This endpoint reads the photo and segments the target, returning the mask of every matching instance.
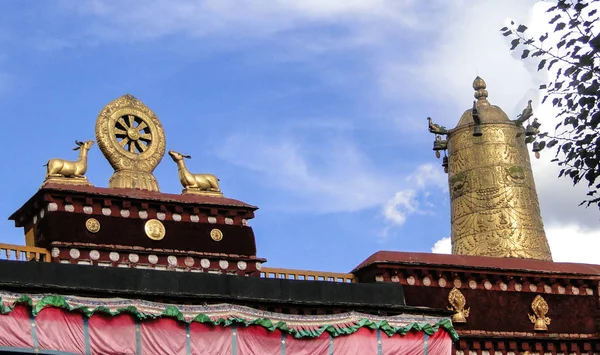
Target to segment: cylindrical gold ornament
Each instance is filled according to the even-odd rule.
[[[452,253],[460,255],[473,255],[497,257],[511,257],[548,260],[552,259],[549,246],[545,234],[523,128],[520,124],[510,120],[500,108],[492,105],[488,102],[485,82],[479,76],[473,84],[477,101],[474,107],[478,120],[474,120],[473,109],[467,110],[461,118],[456,128],[448,131],[448,173],[451,207],[451,229]]]

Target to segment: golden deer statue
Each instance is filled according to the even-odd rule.
[[[70,161],[58,158],[51,159],[43,166],[47,166],[46,182],[53,181],[58,183],[91,185],[85,176],[88,167],[87,160],[87,156],[89,149],[93,146],[94,142],[93,140],[82,142],[76,141],[77,147],[73,148],[73,150],[80,150],[79,158],[75,161]]]
[[[183,193],[186,194],[201,194],[217,196],[222,196],[222,193],[219,187],[219,180],[215,175],[209,174],[191,174],[184,164],[184,158],[191,159],[191,156],[182,154],[171,150],[170,149],[169,154],[178,167],[178,175],[181,183],[184,188]]]

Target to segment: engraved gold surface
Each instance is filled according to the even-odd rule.
[[[528,152],[524,139],[524,129],[507,118],[500,108],[490,105],[487,101],[487,92],[483,93],[485,85],[476,80],[479,92],[475,94],[478,99],[477,108],[481,121],[481,136],[473,137],[473,119],[469,109],[463,116],[457,127],[449,132],[448,139],[448,173],[451,208],[451,227],[452,253],[462,255],[475,255],[497,257],[512,257],[548,260],[552,259],[541,218],[539,204]]]
[[[89,218],[88,220],[87,218],[85,225],[87,230],[92,233],[97,233],[100,229],[100,224],[98,220],[94,218]]]
[[[161,221],[160,221],[156,219],[149,219],[145,224],[145,232],[147,236],[151,239],[156,240],[160,240],[164,238],[166,233],[165,227],[164,226]]]
[[[463,294],[455,286],[450,292],[448,296],[448,301],[452,307],[448,307],[449,310],[455,311],[455,313],[452,317],[452,323],[465,323],[467,322],[466,318],[469,316],[470,308],[465,308],[466,304],[466,300]]]
[[[532,302],[531,307],[534,313],[534,315],[528,314],[529,319],[534,325],[534,331],[547,331],[551,322],[550,318],[545,315],[549,312],[549,307],[546,301],[539,295],[537,295]]]
[[[215,241],[221,241],[223,238],[223,234],[221,230],[217,229],[212,229],[210,232],[211,239]]]
[[[130,188],[154,191],[159,191],[158,183],[152,173],[164,155],[166,147],[166,139],[161,123],[154,113],[140,101],[134,97],[127,94],[111,102],[103,108],[98,117],[96,124],[96,137],[100,149],[115,171],[109,182],[109,188]]]

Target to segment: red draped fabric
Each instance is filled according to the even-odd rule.
[[[381,334],[382,348],[383,350],[382,355],[394,355],[398,354],[409,355],[424,355],[425,351],[425,334],[421,332],[411,332],[403,336],[396,334],[390,337],[384,333]],[[428,353],[431,354],[439,354],[437,353]],[[451,354],[449,352],[445,354]]]
[[[238,327],[237,331],[238,345],[238,350],[240,354],[257,355],[281,355],[282,339],[281,332],[277,331],[273,332],[261,327],[252,326],[250,327]]]
[[[159,319],[145,321],[140,324],[141,342],[141,346],[144,354],[151,355],[161,355],[165,354],[174,355],[186,355],[186,325],[173,319],[165,318]]]
[[[334,354],[354,355],[369,354],[378,354],[377,331],[366,328],[362,328],[353,334],[337,337],[334,341]]]
[[[302,355],[329,355],[330,341],[330,337],[328,333],[324,333],[320,336],[315,338],[304,338],[296,339],[290,336],[287,336],[286,341],[286,346],[287,354]]]
[[[195,323],[190,323],[191,354],[198,355],[229,355],[233,353],[232,344],[233,335],[231,327],[224,327]]]
[[[388,336],[381,330],[362,328],[351,334],[332,337],[326,332],[319,337],[295,339],[292,335],[277,330],[272,331],[257,325],[216,326],[197,323],[187,324],[171,318],[136,320],[128,314],[113,316],[95,314],[88,319],[80,313],[49,307],[44,309],[34,318],[30,318],[30,309],[18,305],[14,310],[0,317],[0,350],[15,350],[32,353],[47,350],[60,354],[103,354],[186,355],[190,354],[209,355],[361,355],[365,354],[382,355],[451,355],[452,343],[450,335],[442,329],[429,337],[423,332],[411,332],[405,335]]]
[[[429,354],[451,354],[452,348],[453,347],[452,342],[450,336],[447,332],[443,331],[439,331],[428,337],[428,348]]]
[[[83,322],[82,314],[78,313],[66,312],[57,308],[44,308],[35,319],[39,349],[52,350],[58,349],[70,353],[78,354],[85,353]]]
[[[13,311],[6,315],[0,315],[0,347],[15,348],[33,348],[32,328],[30,322],[30,309],[26,306],[16,306]]]
[[[96,313],[88,321],[89,335],[90,341],[91,353],[99,355],[104,354],[136,354],[136,335],[135,322],[132,316],[125,314],[114,316],[110,316]]]

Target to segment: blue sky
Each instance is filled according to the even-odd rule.
[[[151,108],[160,118],[167,136],[167,147],[194,156],[187,164],[191,171],[217,174],[225,195],[260,207],[251,223],[256,234],[259,256],[268,258],[268,266],[319,270],[348,271],[378,249],[429,252],[437,241],[450,235],[446,177],[431,148],[433,138],[427,131],[425,118],[430,115],[446,126],[453,126],[472,102],[472,81],[478,73],[488,82],[491,103],[498,104],[512,117],[519,113],[528,98],[538,98],[535,88],[543,77],[510,53],[506,41],[497,30],[510,18],[539,23],[539,6],[533,1],[437,1],[423,2],[406,0],[204,1],[105,1],[101,0],[13,1],[0,2],[0,112],[6,128],[0,131],[0,145],[5,152],[0,213],[7,217],[35,192],[45,178],[43,164],[51,157],[75,158],[72,141],[93,139],[96,116],[107,102],[130,92]],[[583,242],[597,237],[597,211],[577,211],[578,200],[568,182],[557,182],[549,154],[535,167],[547,232],[557,244],[565,233],[577,234]],[[97,186],[106,186],[112,170],[96,146],[90,152],[88,178]],[[179,193],[176,165],[166,156],[155,172],[163,192]],[[0,223],[2,242],[21,244],[24,236],[8,221]],[[558,259],[577,261],[576,250]],[[436,251],[448,251],[443,242]],[[559,198],[564,207],[558,208],[554,201]]]

